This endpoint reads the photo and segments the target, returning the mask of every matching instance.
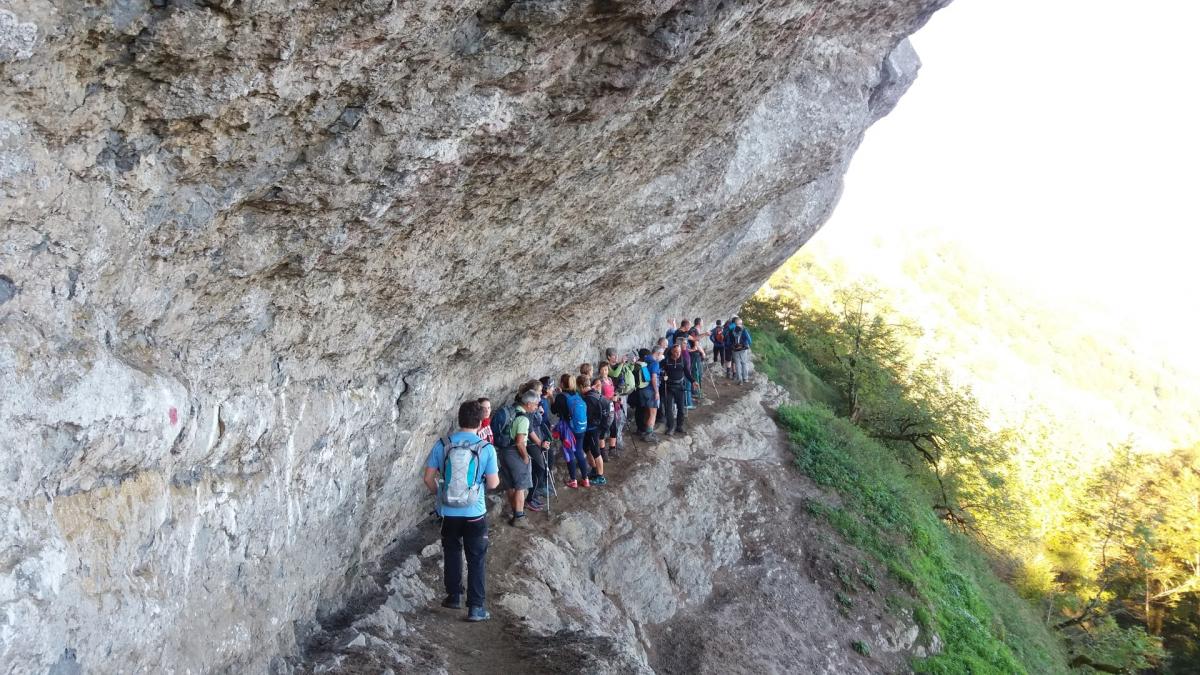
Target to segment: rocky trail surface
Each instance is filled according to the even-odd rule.
[[[922,637],[910,617],[890,615],[884,608],[886,593],[899,592],[876,582],[876,589],[849,588],[837,579],[851,569],[870,579],[885,577],[838,543],[804,509],[805,499],[830,500],[791,466],[790,452],[770,416],[784,394],[764,381],[742,388],[720,380],[710,399],[689,417],[690,433],[653,446],[631,441],[622,456],[610,463],[608,486],[572,490],[560,487],[550,515],[531,513],[532,529],[518,531],[507,524],[499,497],[490,497],[491,543],[488,555],[488,601],[494,620],[477,625],[463,622],[464,612],[442,609],[441,554],[436,523],[428,521],[396,546],[375,581],[312,638],[296,673],[446,672],[451,673],[723,673],[734,672],[873,673],[906,671],[909,656],[922,654]],[[855,641],[869,646],[870,657],[854,651]],[[847,593],[854,596],[853,609],[846,607]]]

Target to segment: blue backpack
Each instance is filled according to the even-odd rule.
[[[587,413],[586,404],[582,396],[574,392],[566,393],[568,410],[570,414],[570,425],[573,432],[578,435],[586,432],[587,428]]]

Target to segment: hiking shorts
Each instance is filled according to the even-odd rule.
[[[533,487],[532,472],[532,462],[526,463],[521,457],[516,447],[504,450],[500,470],[505,489],[529,489]],[[532,452],[540,452],[535,447]]]
[[[641,408],[658,408],[658,403],[655,398],[655,393],[650,385],[638,391],[641,398]]]
[[[588,430],[583,437],[583,448],[586,454],[603,459],[604,455],[604,447],[599,442],[601,439],[598,430]]]

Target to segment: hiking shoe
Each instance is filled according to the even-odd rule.
[[[602,486],[607,484],[607,479],[603,476],[598,476],[590,480],[593,485]]]
[[[441,604],[442,607],[452,609],[461,609],[463,605],[461,596],[447,595]]]
[[[566,482],[566,487],[573,489],[578,489],[579,485],[577,480],[570,480]]]
[[[679,436],[683,436],[687,435],[687,432],[681,428],[674,430],[673,434]]]
[[[470,607],[468,614],[465,620],[469,622],[477,622],[489,620],[491,617],[490,613],[484,607]]]
[[[540,512],[544,510],[544,505],[537,502],[531,501],[526,503],[526,509],[536,512]]]
[[[513,517],[510,521],[510,525],[514,527],[524,529],[530,527],[528,523],[528,517],[523,514]]]
[[[587,488],[591,487],[591,483],[590,483],[589,479],[583,479],[581,483],[582,488]]]

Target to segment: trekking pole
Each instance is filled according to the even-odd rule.
[[[712,385],[712,390],[719,401],[719,392],[716,385],[715,379],[710,370],[705,369],[704,373],[705,372],[709,377],[710,384]]]
[[[550,516],[552,512],[551,507],[551,496],[553,492],[553,487],[550,463],[550,451],[543,449],[542,451],[545,470],[546,509],[547,516]],[[553,447],[553,443],[551,443],[551,450]]]

